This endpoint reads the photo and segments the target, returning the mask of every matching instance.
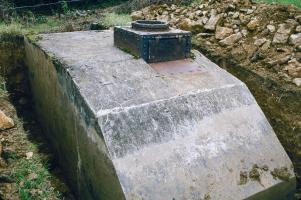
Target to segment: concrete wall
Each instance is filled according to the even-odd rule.
[[[185,199],[190,200],[209,199],[244,199],[252,196],[256,199],[272,198],[276,199],[291,198],[294,191],[295,181],[292,164],[278,140],[274,132],[245,84],[221,69],[198,52],[194,52],[196,58],[185,63],[196,65],[198,70],[192,72],[163,74],[140,59],[136,59],[113,46],[112,31],[99,32],[82,32],[47,34],[42,35],[42,40],[35,46],[26,42],[26,57],[30,73],[30,77],[38,114],[70,182],[80,199],[115,199],[146,200]],[[284,168],[287,176],[283,178],[272,175],[274,170]]]
[[[92,113],[85,104],[84,100],[80,97],[75,86],[65,70],[59,63],[54,64],[53,59],[48,56],[40,49],[26,41],[25,43],[26,57],[26,64],[29,66],[31,86],[35,101],[38,118],[46,131],[48,135],[47,136],[54,150],[68,180],[74,191],[79,199],[123,199],[123,195],[115,172],[107,152],[103,139],[97,132],[100,131]]]

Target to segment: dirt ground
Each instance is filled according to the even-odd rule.
[[[0,83],[0,110],[13,120],[14,126],[4,130],[0,130],[0,199],[6,200],[57,199],[74,199],[69,189],[66,185],[60,169],[57,165],[51,150],[43,136],[43,131],[37,122],[33,107],[33,103],[31,97],[29,83],[27,77],[27,71],[22,61],[23,51],[22,45],[18,42],[2,42],[0,44],[0,64],[1,68]]]

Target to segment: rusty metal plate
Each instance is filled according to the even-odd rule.
[[[187,73],[191,73],[200,72],[202,71],[198,64],[192,60],[190,59],[183,59],[179,60],[171,61],[155,63],[151,63],[150,66],[159,73],[166,75],[182,74]]]

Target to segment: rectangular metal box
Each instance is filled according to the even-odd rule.
[[[114,27],[114,45],[119,48],[135,56],[143,58],[147,62],[151,63],[155,62],[159,62],[175,60],[187,58],[190,56],[191,44],[191,36],[190,32],[177,29],[170,29],[166,31],[151,31],[149,32],[141,30],[136,30],[129,27]]]

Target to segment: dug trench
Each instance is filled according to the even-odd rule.
[[[40,125],[34,111],[33,105],[34,105],[29,84],[27,68],[23,62],[24,54],[24,44],[23,37],[14,37],[7,39],[0,40],[0,68],[1,72],[0,109],[9,117],[13,119],[14,123],[13,127],[0,131],[0,199],[75,199],[66,184],[64,178],[45,136],[43,134],[43,130]]]

